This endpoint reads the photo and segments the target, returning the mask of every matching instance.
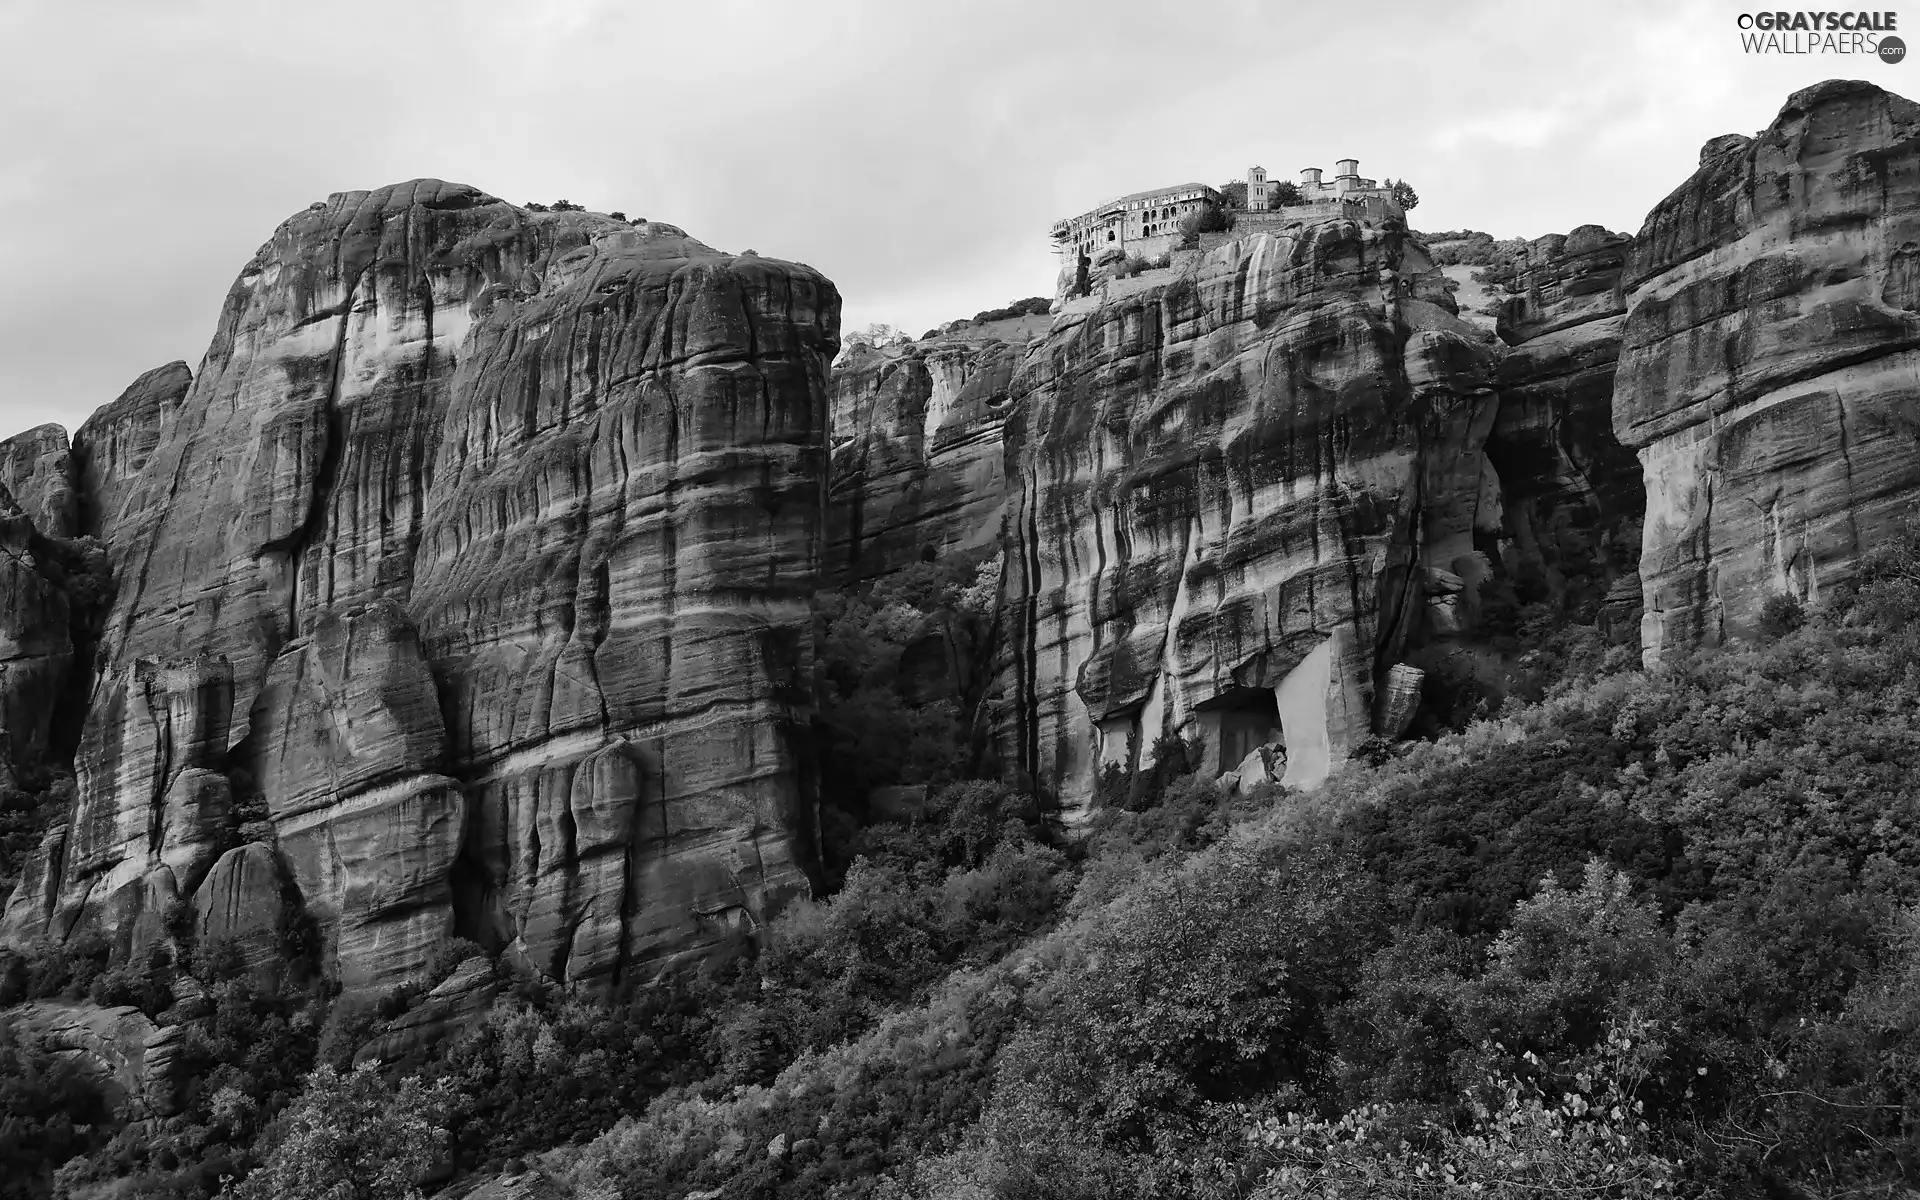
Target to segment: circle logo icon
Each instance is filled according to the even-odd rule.
[[[1888,36],[1879,41],[1877,51],[1878,57],[1884,62],[1891,64],[1903,61],[1906,53],[1906,48],[1902,39],[1896,36]]]

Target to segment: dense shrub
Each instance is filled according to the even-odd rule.
[[[1233,214],[1217,205],[1207,204],[1182,219],[1179,226],[1183,247],[1197,244],[1199,236],[1206,233],[1230,231],[1234,226]]]
[[[877,787],[944,786],[988,771],[985,730],[975,718],[987,686],[995,627],[999,560],[972,554],[914,564],[869,587],[850,593],[821,593],[816,603],[825,626],[815,673],[821,692],[815,735],[821,758],[821,854],[831,882],[852,863],[858,831],[872,822],[867,801]]]
[[[233,1192],[237,1200],[335,1200],[344,1195],[360,1200],[402,1200],[419,1195],[418,1186],[443,1160],[457,1112],[456,1097],[445,1083],[426,1087],[414,1078],[390,1088],[369,1062],[344,1075],[325,1065],[314,1071],[300,1097],[275,1126],[272,1152]]]
[[[100,1090],[76,1070],[71,1060],[17,1032],[10,1023],[0,1022],[0,1200],[41,1200],[51,1194],[55,1168],[103,1143],[110,1114]]]
[[[1791,593],[1780,593],[1769,597],[1762,607],[1758,621],[1759,630],[1764,637],[1776,639],[1797,630],[1805,622],[1805,609],[1799,598]]]

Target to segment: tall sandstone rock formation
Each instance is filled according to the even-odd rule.
[[[176,365],[144,378],[80,437],[81,522],[109,537],[118,586],[82,752],[79,794],[8,905],[3,931],[16,942],[96,925],[137,944],[144,915],[213,879],[222,895],[195,899],[201,922],[256,933],[277,888],[320,922],[330,969],[352,988],[387,987],[419,974],[431,944],[457,931],[495,943],[556,978],[599,984],[650,972],[749,927],[807,884],[798,862],[812,834],[806,726],[811,655],[810,596],[821,551],[827,448],[827,368],[837,336],[838,296],[824,277],[794,263],[717,253],[670,226],[519,209],[463,185],[424,180],[330,197],[284,223],[235,283],[197,379]],[[232,780],[254,787],[270,816],[273,870],[234,847]]]
[[[1014,372],[1026,347],[995,339],[944,338],[885,348],[856,345],[834,365],[833,378],[833,448],[827,560],[828,577],[847,582],[867,580],[929,557],[999,548],[1006,497],[1003,434]]]
[[[75,435],[73,469],[80,533],[110,540],[130,515],[127,505],[165,430],[185,402],[193,375],[184,362],[174,362],[144,373],[117,398],[92,414]]]
[[[0,441],[0,486],[9,492],[13,500],[44,536],[69,537],[79,532],[80,516],[68,435],[62,427],[50,423]]]
[[[1523,600],[1546,600],[1581,619],[1598,620],[1610,637],[1627,642],[1635,637],[1641,585],[1637,572],[1645,498],[1638,460],[1613,436],[1611,402],[1626,313],[1623,276],[1632,238],[1590,225],[1533,240],[1518,261],[1514,296],[1507,301],[1497,324],[1502,340],[1511,347],[1499,364],[1500,412],[1485,447],[1501,479],[1505,536],[1496,553]]]
[[[1163,734],[1200,734],[1216,771],[1277,735],[1285,738],[1289,782],[1314,784],[1372,729],[1383,676],[1422,621],[1423,597],[1430,579],[1482,579],[1490,568],[1476,548],[1476,530],[1498,520],[1497,483],[1482,448],[1497,411],[1492,374],[1498,351],[1456,317],[1438,274],[1405,231],[1334,219],[1235,240],[1207,253],[1170,283],[1064,316],[1019,369],[1006,434],[1011,500],[1004,591],[1012,640],[1001,735],[1006,759],[1058,796],[1071,816],[1084,815],[1104,765],[1138,765]]]
[[[1695,174],[1653,210],[1635,241],[1626,272],[1628,307],[1612,408],[1616,433],[1642,459],[1648,491],[1641,570],[1644,583],[1643,651],[1648,658],[1749,633],[1769,596],[1786,592],[1808,600],[1850,577],[1862,554],[1895,534],[1920,485],[1920,106],[1860,82],[1830,81],[1792,95],[1772,124],[1754,139],[1731,134],[1706,143]]]
[[[73,662],[69,602],[44,555],[45,545],[37,538],[35,521],[14,499],[6,485],[0,483],[0,788],[11,788],[25,776],[39,772],[49,756],[55,700],[64,688]]]

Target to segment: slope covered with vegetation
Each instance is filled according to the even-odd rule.
[[[1112,792],[1088,839],[1063,841],[1031,798],[997,781],[973,731],[991,640],[992,563],[941,564],[861,593],[824,598],[822,850],[838,890],[781,917],[756,945],[698,975],[600,1004],[515,980],[489,1015],[400,1079],[349,1069],[352,1046],[407,997],[347,1037],[310,984],[269,997],[207,946],[208,995],[154,1000],[162,1021],[192,1023],[208,1081],[187,1111],[100,1150],[75,1081],[26,1047],[7,1050],[31,1069],[8,1096],[14,1195],[45,1194],[53,1160],[72,1155],[55,1185],[69,1194],[206,1195],[229,1176],[262,1196],[398,1196],[417,1184],[459,1195],[490,1175],[536,1171],[583,1197],[1221,1197],[1313,1195],[1899,1195],[1920,1169],[1920,801],[1910,780],[1920,752],[1920,540],[1877,559],[1862,585],[1805,610],[1785,599],[1770,606],[1767,640],[1646,671],[1582,627],[1531,628],[1540,694],[1427,742],[1382,747],[1312,795],[1267,787],[1238,800],[1169,769]],[[925,806],[878,813],[864,801],[876,789],[926,787]]]

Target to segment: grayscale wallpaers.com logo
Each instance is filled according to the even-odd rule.
[[[1815,54],[1874,55],[1889,64],[1903,62],[1906,52],[1904,41],[1893,33],[1897,28],[1897,13],[1891,11],[1869,12],[1776,12],[1741,13],[1736,19],[1744,52],[1751,54],[1809,55]]]

